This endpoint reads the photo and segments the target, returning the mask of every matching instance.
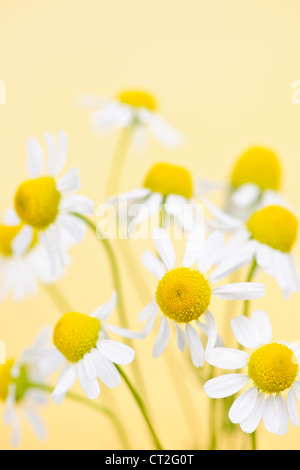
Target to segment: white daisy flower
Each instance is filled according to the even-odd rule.
[[[237,161],[234,166],[231,176],[231,184],[230,184],[226,211],[235,216],[243,220],[249,216],[249,211],[253,212],[260,201],[264,192],[269,190],[276,191],[280,190],[282,172],[280,162],[276,153],[269,148],[256,146],[246,150]]]
[[[4,416],[4,422],[8,425],[12,427],[12,443],[15,447],[20,444],[21,434],[21,418],[25,418],[25,420],[39,438],[44,440],[46,433],[44,425],[37,413],[37,409],[46,403],[45,394],[37,389],[33,384],[44,384],[45,378],[39,367],[39,362],[43,356],[47,351],[47,340],[50,333],[45,329],[41,333],[33,346],[25,350],[19,361],[11,359],[4,364],[0,366],[0,401],[4,402],[5,407]]]
[[[174,247],[166,232],[162,229],[157,229],[154,234],[155,245],[158,253],[158,257],[148,251],[143,253],[142,261],[146,268],[159,280],[154,298],[140,314],[139,321],[148,321],[142,333],[144,336],[150,333],[160,312],[161,312],[159,332],[153,350],[153,356],[158,357],[163,353],[169,341],[170,333],[170,324],[175,325],[177,332],[177,344],[180,350],[184,351],[187,340],[193,363],[197,368],[203,366],[205,358],[205,352],[201,339],[192,323],[201,328],[207,335],[206,353],[215,346],[217,339],[217,327],[213,316],[208,310],[213,297],[231,300],[241,299],[246,300],[263,297],[265,293],[264,285],[256,283],[239,283],[227,284],[217,287],[212,287],[212,285],[249,263],[251,255],[245,253],[242,257],[226,260],[222,263],[208,276],[203,275],[215,266],[224,241],[224,235],[218,231],[214,232],[204,241],[202,226],[190,234],[186,247],[182,267],[176,268],[175,264],[176,260]],[[203,314],[206,321],[206,326],[199,319]],[[198,261],[197,269],[192,269],[191,266]]]
[[[90,95],[83,95],[80,99],[80,104],[89,108],[99,108],[93,113],[92,122],[96,130],[101,133],[105,133],[116,129],[132,127],[133,131],[133,148],[141,148],[145,147],[147,136],[147,129],[154,138],[167,147],[177,147],[181,145],[182,141],[182,135],[175,129],[161,116],[157,112],[157,103],[154,97],[147,92],[142,90],[127,90],[119,93],[115,98],[107,98]]]
[[[54,328],[53,341],[55,346],[49,355],[41,361],[41,367],[45,372],[50,373],[64,366],[52,395],[55,402],[61,403],[68,391],[78,378],[84,392],[90,400],[97,398],[100,393],[100,387],[98,379],[108,387],[113,388],[120,384],[120,375],[114,364],[123,365],[129,364],[134,360],[135,354],[133,349],[123,344],[109,339],[107,330],[127,338],[138,338],[139,334],[126,329],[104,323],[114,310],[117,302],[117,297],[115,292],[109,302],[102,305],[90,315],[76,312],[71,312],[63,315]]]
[[[287,204],[284,199],[274,192],[266,191],[255,211],[251,214],[246,222],[239,221],[215,208],[209,201],[206,201],[206,205],[215,216],[218,221],[216,226],[220,227],[220,220],[222,227],[232,232],[232,236],[226,245],[223,252],[223,256],[227,256],[233,253],[238,254],[238,251],[248,250],[252,250],[254,259],[258,266],[275,279],[282,290],[284,295],[287,296],[292,292],[299,292],[300,288],[300,278],[299,271],[292,252],[298,237],[298,233],[299,217]]]
[[[171,220],[175,220],[178,225],[187,233],[191,232],[196,226],[203,222],[203,214],[202,205],[197,204],[194,192],[194,182],[191,174],[186,168],[168,163],[156,163],[149,171],[146,176],[142,187],[133,190],[114,197],[109,198],[107,202],[117,206],[119,210],[119,220],[127,222],[129,235],[133,235],[135,231],[142,223],[156,215],[162,217],[164,228]]]
[[[72,194],[80,188],[80,182],[77,169],[73,168],[61,178],[57,178],[65,163],[67,155],[67,138],[65,132],[61,131],[58,134],[58,147],[52,135],[44,134],[48,154],[47,164],[44,169],[45,159],[44,150],[35,138],[28,139],[27,148],[29,156],[28,163],[29,179],[20,184],[15,195],[15,212],[20,221],[24,226],[18,236],[20,245],[26,247],[31,245],[37,231],[39,240],[43,243],[52,261],[55,253],[60,254],[62,264],[64,264],[64,240],[68,235],[75,242],[81,242],[85,233],[85,227],[83,222],[73,215],[74,213],[85,215],[94,213],[94,203],[85,196]]]
[[[15,301],[23,300],[27,296],[32,296],[36,294],[40,283],[47,284],[53,283],[64,273],[58,256],[54,257],[51,264],[49,258],[44,246],[38,240],[37,232],[35,232],[32,240],[30,246],[27,246],[27,242],[24,244],[23,234],[19,235],[24,226],[8,214],[5,217],[5,223],[0,224],[0,301],[4,301],[11,293]],[[64,258],[64,264],[67,264],[68,260],[67,252],[61,248]]]
[[[296,396],[300,401],[300,389],[299,370],[300,350],[297,345],[281,342],[271,342],[272,336],[272,327],[267,314],[263,311],[254,311],[250,319],[244,316],[239,316],[231,321],[232,329],[237,340],[243,347],[253,349],[251,353],[240,350],[221,347],[210,351],[206,358],[207,362],[216,367],[227,369],[241,369],[247,366],[247,371],[243,373],[236,373],[219,376],[209,380],[203,387],[208,396],[215,399],[227,397],[237,393],[250,383],[250,387],[235,400],[229,411],[229,418],[234,423],[239,423],[242,430],[247,433],[255,432],[262,419],[268,432],[280,435],[287,434],[290,419],[294,426],[299,426],[299,419],[296,401]],[[283,395],[287,394],[286,401]]]

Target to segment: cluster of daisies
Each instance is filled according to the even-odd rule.
[[[136,354],[130,345],[109,339],[111,332],[123,338],[140,341],[152,332],[159,321],[159,326],[152,353],[154,357],[162,356],[174,331],[179,351],[188,348],[194,367],[201,368],[206,363],[218,368],[235,371],[209,380],[204,385],[204,392],[213,399],[235,396],[228,418],[246,433],[253,433],[262,421],[269,432],[279,435],[287,432],[290,420],[295,427],[299,424],[296,399],[300,400],[300,383],[299,372],[300,350],[296,344],[272,341],[272,327],[267,313],[260,310],[231,319],[231,326],[234,337],[240,345],[237,349],[227,348],[218,330],[213,304],[214,298],[228,301],[260,299],[265,295],[265,286],[252,278],[261,269],[274,278],[286,297],[300,290],[300,276],[293,252],[297,238],[299,217],[280,194],[281,172],[279,160],[275,153],[267,148],[253,147],[244,153],[233,168],[231,180],[226,186],[205,181],[196,180],[186,168],[163,162],[155,164],[147,173],[142,184],[125,193],[113,195],[107,202],[130,214],[129,237],[146,221],[158,214],[158,226],[153,233],[154,250],[142,253],[141,263],[156,279],[156,288],[151,299],[139,315],[141,329],[137,332],[105,323],[118,304],[118,292],[114,292],[111,299],[89,314],[73,311],[64,313],[52,331],[44,330],[33,346],[25,351],[19,360],[10,359],[0,367],[0,398],[5,404],[4,420],[13,427],[13,442],[17,444],[20,437],[20,413],[25,415],[29,423],[41,438],[46,433],[35,410],[46,401],[43,389],[51,373],[62,370],[51,395],[56,403],[61,403],[78,378],[85,395],[92,400],[100,395],[100,382],[110,388],[119,386],[121,379],[119,367],[133,363]],[[70,261],[69,250],[73,244],[81,242],[85,234],[85,218],[94,215],[94,203],[87,197],[77,194],[81,187],[76,167],[59,177],[66,162],[68,146],[66,133],[60,131],[56,137],[45,133],[43,146],[33,137],[27,143],[29,177],[16,188],[13,207],[5,213],[0,228],[0,296],[3,301],[11,293],[16,301],[37,293],[39,285],[55,283],[65,272]],[[112,99],[92,96],[81,97],[81,103],[95,109],[92,120],[95,127],[102,134],[114,129],[131,128],[133,146],[144,144],[148,130],[159,142],[171,148],[180,145],[184,137],[158,114],[156,100],[144,91],[127,90]],[[168,229],[171,225],[179,225],[185,238],[184,258],[178,261]],[[247,282],[225,282],[226,277],[247,266],[251,269]],[[219,208],[208,199],[212,190],[222,191],[224,206]],[[205,207],[205,220],[199,217],[200,208]]]

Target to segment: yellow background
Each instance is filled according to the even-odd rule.
[[[116,132],[100,139],[91,132],[89,112],[76,106],[78,93],[87,92],[110,96],[127,87],[139,87],[149,89],[158,98],[161,113],[188,137],[185,146],[170,152],[153,140],[143,157],[130,155],[127,160],[122,185],[125,191],[139,186],[148,168],[157,160],[187,165],[195,177],[226,181],[236,157],[247,147],[254,144],[270,146],[279,153],[284,167],[283,193],[299,211],[300,137],[300,106],[292,103],[292,82],[300,78],[299,61],[300,30],[299,25],[300,3],[295,0],[229,0],[225,1],[179,0],[0,0],[0,77],[7,85],[7,105],[0,105],[0,149],[1,161],[0,184],[1,191],[0,212],[10,207],[16,186],[25,178],[25,140],[32,134],[41,140],[44,132],[66,131],[71,142],[66,170],[76,165],[80,170],[82,193],[92,198],[98,206],[102,201],[105,183],[117,137]],[[207,401],[190,367],[183,369],[183,359],[170,345],[167,356],[179,387],[188,387],[188,393],[183,389],[181,404],[189,407],[190,425],[186,424],[174,387],[169,379],[165,359],[152,359],[151,351],[154,334],[135,346],[146,380],[152,416],[158,433],[166,448],[175,449],[208,446]],[[39,443],[27,426],[23,426],[22,449],[119,449],[119,442],[110,423],[94,412],[66,400],[60,408],[51,402],[42,412],[49,434],[46,443]],[[106,255],[99,242],[89,233],[83,243],[72,249],[73,263],[59,284],[75,310],[89,313],[110,297],[113,287]],[[42,288],[37,297],[18,304],[8,301],[0,306],[0,339],[6,342],[9,356],[16,356],[30,343],[44,324],[54,325],[59,313]],[[275,340],[300,340],[299,295],[293,295],[289,301],[284,301],[275,282],[261,274],[259,279],[266,283],[268,296],[252,305],[267,310],[272,320]],[[100,402],[116,405],[128,430],[132,448],[151,448],[148,432],[124,384],[111,392],[103,387]],[[133,328],[138,328],[137,314],[154,293],[155,281],[142,270],[149,294],[145,292],[143,303],[121,262],[127,309]],[[299,449],[300,430],[291,426],[285,437],[272,436],[261,426],[258,432],[259,449]],[[10,432],[0,421],[0,449],[10,448]],[[145,247],[153,248],[151,241],[131,245],[137,261]],[[215,308],[218,324],[222,325],[224,304],[216,303]],[[238,440],[230,446],[240,447]],[[194,443],[191,439],[191,431],[196,438]],[[233,313],[239,314],[240,304]]]

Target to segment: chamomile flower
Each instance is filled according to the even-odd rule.
[[[97,131],[103,134],[116,129],[125,128],[133,128],[133,146],[136,148],[144,147],[147,139],[147,129],[154,138],[167,147],[176,147],[181,145],[182,141],[182,135],[175,129],[157,112],[158,106],[155,98],[150,94],[143,90],[130,90],[122,91],[112,98],[106,98],[89,95],[85,95],[81,97],[80,101],[82,105],[90,108],[98,108],[93,112],[92,121],[93,125]]]
[[[90,315],[78,312],[70,312],[63,315],[54,328],[53,337],[54,347],[49,354],[41,363],[41,367],[45,372],[50,373],[64,366],[52,395],[55,402],[61,403],[68,391],[78,378],[84,393],[91,399],[98,398],[100,391],[99,378],[107,387],[113,388],[120,384],[120,375],[114,364],[124,365],[129,364],[134,360],[135,354],[133,349],[123,344],[109,339],[107,330],[128,338],[136,338],[140,335],[131,331],[113,325],[109,325],[103,322],[111,315],[116,305],[117,299],[115,292],[109,302],[102,305]]]
[[[249,215],[249,211],[253,211],[259,202],[262,196],[265,191],[276,191],[280,190],[282,172],[279,158],[275,152],[269,148],[256,146],[250,148],[242,154],[235,164],[231,176],[230,194],[229,194],[227,211],[237,217],[244,219]]]
[[[65,132],[61,131],[58,134],[58,146],[51,134],[45,134],[45,141],[48,154],[48,158],[46,163],[43,148],[35,138],[31,138],[27,141],[29,178],[20,184],[15,194],[14,203],[16,216],[23,227],[18,235],[20,242],[25,247],[31,245],[36,235],[49,254],[49,259],[53,260],[54,253],[59,253],[63,265],[64,261],[64,240],[68,235],[75,242],[81,242],[85,233],[85,227],[83,222],[72,214],[76,213],[81,215],[94,214],[94,203],[85,196],[72,194],[80,188],[80,182],[77,169],[73,168],[67,174],[60,178],[58,176],[64,166],[67,155],[67,138]]]
[[[148,335],[153,328],[160,311],[160,326],[158,334],[153,350],[153,356],[158,357],[163,353],[169,341],[170,335],[170,325],[175,325],[177,332],[177,344],[180,350],[184,351],[187,341],[190,351],[193,364],[197,367],[203,366],[205,358],[205,351],[201,340],[193,324],[199,327],[207,333],[206,353],[215,346],[217,339],[217,328],[213,315],[208,311],[213,297],[229,300],[261,298],[266,294],[264,285],[256,283],[236,283],[213,287],[213,284],[221,280],[231,273],[248,264],[251,257],[245,252],[243,256],[224,261],[209,275],[204,275],[216,265],[220,251],[224,242],[224,235],[216,231],[209,235],[206,240],[203,236],[202,227],[198,227],[188,238],[182,266],[175,267],[176,260],[174,247],[166,232],[159,228],[154,233],[154,239],[158,257],[149,251],[143,252],[142,261],[145,266],[158,280],[155,297],[140,314],[139,321],[148,321],[142,332],[144,336]],[[206,323],[205,327],[199,319],[204,316]],[[197,261],[197,268],[191,268]]]
[[[244,316],[239,316],[231,321],[232,329],[237,341],[245,348],[250,348],[252,352],[227,348],[216,348],[210,351],[206,359],[211,365],[224,369],[239,369],[248,368],[244,373],[236,373],[224,375],[211,379],[203,386],[207,395],[212,398],[223,398],[236,394],[248,384],[251,385],[234,402],[229,412],[229,418],[234,423],[239,423],[242,430],[247,433],[255,432],[262,419],[267,430],[271,433],[282,435],[287,433],[290,419],[294,426],[299,426],[299,419],[296,401],[296,396],[300,401],[300,384],[299,371],[300,349],[294,344],[282,342],[272,342],[272,327],[267,314],[263,311],[254,311],[250,319]]]
[[[41,333],[32,347],[26,349],[19,360],[10,359],[4,364],[0,366],[0,402],[2,401],[5,407],[4,416],[4,423],[12,427],[12,443],[15,447],[20,444],[21,434],[21,418],[25,418],[25,420],[39,438],[44,439],[46,435],[45,427],[38,414],[37,410],[46,403],[45,395],[35,386],[45,383],[45,376],[41,371],[39,367],[39,363],[43,356],[47,353],[48,347],[47,343],[49,332],[45,329]]]
[[[37,232],[34,232],[33,238],[29,247],[26,240],[24,241],[24,232],[20,235],[24,225],[7,214],[4,221],[0,226],[0,301],[4,300],[11,294],[15,301],[19,301],[28,296],[32,296],[36,294],[40,283],[47,284],[53,283],[64,273],[57,255],[50,264],[49,258],[44,246],[38,240]],[[61,249],[64,259],[65,266],[68,261],[68,256],[66,250]]]
[[[299,223],[297,214],[290,207],[282,197],[271,192],[266,192],[262,198],[260,204],[244,223],[223,214],[208,201],[205,202],[209,208],[215,215],[217,219],[221,219],[224,227],[228,221],[228,229],[234,233],[223,251],[226,256],[244,249],[253,250],[253,258],[259,267],[274,278],[286,296],[293,292],[298,292],[300,289],[300,280],[299,271],[293,255],[293,249],[298,237],[298,227]],[[228,217],[227,222],[223,217]],[[236,224],[231,225],[233,220]]]
[[[202,220],[202,213],[201,209],[197,203],[194,193],[194,182],[191,174],[185,167],[167,163],[156,163],[148,172],[141,187],[114,197],[109,198],[107,202],[117,206],[121,214],[127,213],[119,218],[129,219],[128,230],[129,235],[133,234],[138,226],[155,215],[162,217],[164,226],[172,219],[175,220],[184,231],[190,233]]]

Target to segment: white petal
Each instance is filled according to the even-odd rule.
[[[57,187],[58,191],[64,194],[75,192],[80,189],[81,185],[79,177],[79,170],[76,168],[72,168],[72,169],[68,171],[69,172],[57,181]]]
[[[253,204],[258,198],[260,194],[261,190],[260,189],[257,185],[251,183],[247,183],[242,185],[234,191],[234,192],[231,197],[234,204],[240,207],[248,207],[248,206]]]
[[[242,226],[242,222],[238,219],[234,217],[231,216],[218,208],[212,203],[208,200],[207,199],[203,199],[203,201],[208,209],[216,218],[220,225],[221,226],[226,230],[231,230],[239,228]]]
[[[144,123],[148,124],[150,130],[156,139],[168,147],[176,147],[181,145],[183,138],[181,134],[168,123],[165,119],[158,115],[150,112],[146,109],[142,109],[139,113],[139,119]]]
[[[219,264],[218,268],[212,273],[209,279],[212,282],[217,282],[228,276],[234,272],[244,267],[249,264],[253,260],[253,256],[252,252],[243,252],[240,256],[236,257],[226,260]]]
[[[267,398],[265,402],[264,410],[263,415],[263,420],[265,427],[268,432],[276,434],[277,431],[279,427],[279,417],[277,408],[275,398],[271,393]]]
[[[288,432],[289,424],[289,419],[286,402],[285,401],[282,395],[277,395],[275,398],[277,409],[279,416],[279,425],[278,429],[276,433],[278,435],[283,435],[287,433]]]
[[[166,317],[162,315],[159,331],[152,352],[153,357],[159,357],[164,351],[169,341],[170,333],[170,328],[169,323]]]
[[[222,375],[222,376],[211,379],[204,385],[204,390],[209,397],[214,398],[222,398],[227,397],[233,395],[241,390],[247,383],[249,379],[246,375],[240,374],[234,374]]]
[[[38,437],[39,439],[44,440],[46,437],[46,430],[43,422],[32,407],[26,407],[24,410],[27,420],[29,423],[31,427]]]
[[[251,387],[251,388],[242,393],[234,402],[229,411],[229,416],[230,420],[234,423],[240,423],[248,418],[254,407],[256,402],[257,396],[257,387]]]
[[[173,269],[176,261],[175,255],[175,251],[172,243],[167,233],[163,229],[159,228],[155,230],[153,237],[155,242],[155,245],[158,253],[164,264],[168,269]]]
[[[144,266],[159,280],[166,274],[166,269],[163,263],[151,252],[147,250],[145,251],[144,251],[142,255],[141,260]]]
[[[205,227],[197,225],[193,231],[189,234],[186,246],[183,262],[183,267],[189,267],[198,261],[201,251],[203,245],[205,240]]]
[[[113,312],[116,307],[118,299],[118,296],[116,291],[114,291],[112,295],[112,296],[108,302],[101,305],[89,316],[96,318],[97,318],[102,321],[109,317]]]
[[[206,311],[204,315],[207,327],[206,331],[207,339],[207,343],[205,348],[205,352],[206,354],[215,347],[217,340],[217,336],[218,334],[217,329],[217,325],[214,316],[208,311]]]
[[[55,348],[50,349],[45,355],[42,356],[38,363],[39,368],[41,369],[42,373],[47,375],[48,374],[52,373],[59,369],[65,360],[65,357]]]
[[[148,321],[152,315],[158,312],[158,306],[156,302],[156,299],[153,299],[140,313],[138,318],[139,322],[141,322]]]
[[[212,268],[216,262],[220,254],[225,238],[224,234],[218,231],[213,231],[209,236],[203,245],[199,255],[198,268],[201,273],[205,272]]]
[[[256,336],[258,337],[261,344],[268,344],[272,339],[272,326],[269,318],[266,312],[261,310],[256,310],[252,313],[250,321],[252,325],[256,332]]]
[[[265,293],[265,287],[263,284],[254,282],[243,282],[237,283],[228,284],[215,288],[212,292],[214,296],[225,299],[230,300],[250,300],[264,297]]]
[[[246,352],[230,348],[215,348],[209,352],[206,356],[206,361],[212,365],[224,369],[237,369],[242,368],[247,365],[247,361],[249,358],[249,356]]]
[[[92,200],[82,195],[72,195],[62,200],[61,204],[60,205],[60,211],[63,212],[71,213],[75,213],[83,215],[93,215],[94,213],[94,204]]]
[[[259,424],[262,418],[264,410],[265,402],[264,394],[262,393],[258,395],[256,402],[249,416],[240,424],[243,431],[247,433],[252,433],[255,431]]]
[[[299,417],[298,413],[296,400],[294,388],[292,387],[291,387],[288,393],[287,400],[287,409],[289,417],[292,423],[295,427],[298,427],[299,423]]]
[[[12,248],[14,255],[18,257],[23,255],[28,249],[30,246],[33,240],[33,228],[29,226],[25,225],[16,236],[13,240],[12,243]]]
[[[159,193],[153,193],[141,204],[139,204],[139,209],[138,213],[130,223],[128,227],[128,231],[131,236],[133,236],[135,230],[138,225],[150,218],[156,213],[158,212],[163,201],[163,196]],[[131,209],[135,209],[133,205]]]
[[[257,332],[250,320],[241,314],[240,316],[231,320],[231,327],[234,335],[238,342],[243,346],[247,348],[257,348],[260,344],[260,337]]]
[[[185,328],[186,336],[193,364],[197,367],[202,367],[204,364],[204,350],[202,342],[200,337],[197,332],[191,325],[187,323]]]
[[[117,369],[113,363],[103,356],[96,349],[92,350],[92,354],[97,361],[98,365],[98,376],[101,382],[102,382],[108,387],[112,389],[117,386],[121,383],[121,378],[119,373]]]
[[[133,349],[121,343],[115,341],[109,340],[104,340],[99,341],[97,345],[97,349],[99,350],[101,354],[111,361],[117,364],[123,365],[130,364],[134,360],[135,354]]]
[[[90,381],[87,375],[84,365],[83,361],[79,361],[78,364],[78,376],[82,389],[89,399],[93,400],[97,398],[99,396],[100,392],[100,387],[99,383],[97,379]]]
[[[180,351],[184,351],[186,347],[186,336],[184,332],[178,325],[175,321],[174,323],[176,328],[177,336],[176,335],[177,341],[177,347],[178,347]]]
[[[113,325],[105,324],[105,329],[114,333],[120,336],[125,338],[136,339],[140,339],[144,336],[142,334],[131,330]]]
[[[93,355],[90,352],[85,354],[81,362],[84,368],[87,379],[90,382],[94,381],[97,378],[98,374],[98,370],[97,363]]]
[[[76,217],[70,214],[60,214],[57,219],[59,226],[62,226],[72,237],[76,242],[81,243],[84,237],[86,232],[86,228],[83,222]]]
[[[59,378],[56,386],[52,394],[53,399],[59,398],[62,395],[66,394],[75,382],[77,378],[77,367],[75,363],[71,366],[67,365],[63,370]]]
[[[121,202],[134,201],[146,198],[150,193],[150,190],[146,188],[138,188],[131,191],[114,196],[108,198],[107,202],[112,204],[116,204]]]
[[[39,143],[35,138],[28,138],[26,145],[28,154],[28,158],[27,165],[29,174],[31,178],[37,178],[42,176],[44,163],[44,153],[43,149]]]

